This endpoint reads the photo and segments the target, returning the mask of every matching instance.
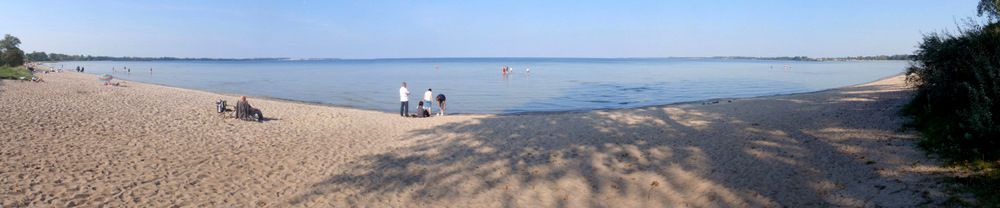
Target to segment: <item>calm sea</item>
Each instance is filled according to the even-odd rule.
[[[392,112],[399,112],[399,91],[402,82],[408,83],[411,114],[429,87],[435,95],[444,93],[447,97],[447,113],[513,113],[569,111],[628,108],[723,98],[733,98],[809,92],[870,82],[903,72],[908,62],[891,61],[845,62],[808,62],[786,61],[660,58],[652,59],[635,58],[621,59],[560,58],[429,58],[417,59],[218,61],[145,61],[139,62],[107,61],[65,62],[49,64],[71,70],[77,66],[86,67],[86,73],[95,74],[94,83],[99,83],[96,75],[108,73],[118,79],[217,92],[294,100]],[[513,70],[508,76],[501,73],[502,66],[510,66]]]

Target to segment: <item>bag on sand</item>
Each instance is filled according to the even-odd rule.
[[[217,108],[217,112],[220,113],[224,112],[226,109],[226,105],[227,107],[226,101],[222,100],[218,101],[220,102],[216,102]]]

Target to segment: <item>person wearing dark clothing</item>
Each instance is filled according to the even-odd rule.
[[[237,102],[235,109],[235,118],[243,120],[249,120],[260,121],[263,119],[261,111],[258,109],[251,107],[246,100],[246,96],[241,96],[240,101]]]
[[[430,113],[426,107],[425,109],[423,102],[420,102],[418,105],[418,115],[415,117],[430,117]]]
[[[437,103],[438,102],[440,113],[439,111],[439,115],[444,115],[444,111],[446,106],[446,98],[444,94],[438,94],[436,98]]]

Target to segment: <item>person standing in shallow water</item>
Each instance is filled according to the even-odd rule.
[[[402,86],[399,90],[399,93],[401,102],[401,106],[400,110],[401,116],[405,116],[404,117],[408,115],[408,96],[410,93],[406,88],[406,83],[404,82],[403,81]]]

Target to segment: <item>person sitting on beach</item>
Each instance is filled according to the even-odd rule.
[[[444,113],[445,108],[446,104],[446,98],[444,94],[438,94],[438,95],[436,98],[437,101],[439,106],[439,111],[440,109],[439,115],[443,115]]]
[[[424,107],[424,102],[420,102],[418,105],[418,115],[415,117],[430,117],[430,114],[427,108]]]
[[[38,77],[32,77],[31,80],[32,83],[46,82],[44,80]]]
[[[259,109],[251,107],[246,100],[246,96],[241,96],[239,101],[237,102],[235,112],[235,119],[248,120],[260,121],[263,119],[261,111]]]

